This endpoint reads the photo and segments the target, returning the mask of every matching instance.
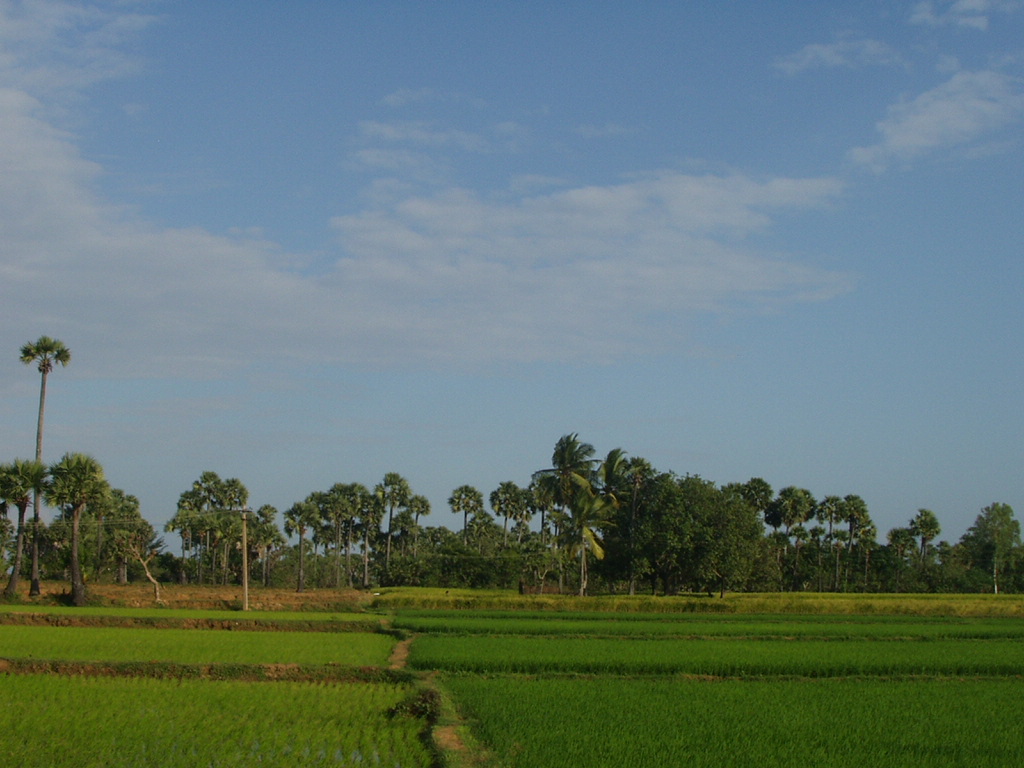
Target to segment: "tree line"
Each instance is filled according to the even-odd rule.
[[[348,588],[397,585],[518,588],[523,591],[654,593],[749,591],[849,591],[1016,592],[1024,590],[1024,561],[1019,524],[1008,504],[986,506],[959,542],[937,541],[942,529],[935,513],[923,508],[881,542],[865,501],[855,494],[815,497],[806,489],[789,486],[776,491],[762,478],[720,485],[697,476],[657,470],[647,461],[615,448],[602,458],[574,432],[557,440],[549,465],[534,472],[526,486],[505,480],[487,496],[469,484],[452,490],[448,509],[462,520],[461,530],[423,524],[432,507],[398,472],[389,472],[374,486],[345,481],[311,493],[282,512],[268,504],[250,510],[248,491],[240,480],[206,471],[180,495],[175,514],[164,530],[180,535],[181,551],[171,553],[140,513],[138,499],[106,483],[101,465],[91,456],[71,452],[49,467],[41,462],[46,377],[56,364],[67,365],[71,354],[61,342],[44,337],[22,348],[22,361],[37,363],[42,379],[35,459],[0,465],[0,546],[9,572],[5,595],[15,596],[22,578],[31,579],[30,594],[38,594],[41,578],[67,578],[75,604],[85,603],[86,577],[121,581],[146,577],[158,594],[160,581],[223,585],[241,581],[243,562],[248,562],[250,580],[269,586]],[[49,526],[39,517],[40,496],[57,511]]]

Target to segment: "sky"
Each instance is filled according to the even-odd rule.
[[[983,507],[998,500],[1024,513],[1021,385],[1024,380],[1024,3],[1015,0],[662,3],[588,2],[219,2],[0,0],[0,351],[0,460],[33,455],[40,375],[19,361],[19,347],[45,334],[64,341],[73,359],[49,377],[44,460],[77,450],[97,457],[112,484],[140,498],[143,515],[161,529],[192,482],[206,469],[245,483],[253,506],[287,507],[337,482],[375,484],[395,470],[432,503],[428,525],[461,526],[446,504],[453,488],[469,483],[487,495],[506,479],[526,486],[563,434],[576,433],[602,455],[617,446],[663,470],[729,483],[761,476],[774,486],[863,497],[881,534],[908,523],[920,507],[936,511],[946,540],[957,541]]]

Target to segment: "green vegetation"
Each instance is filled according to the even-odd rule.
[[[614,614],[586,612],[504,612],[404,611],[392,621],[394,628],[416,633],[511,635],[554,635],[599,637],[608,636],[696,638],[724,636],[758,638],[796,637],[811,638],[897,638],[901,639],[972,638],[1009,638],[1024,639],[1024,623],[1017,619],[999,619],[904,617],[859,616],[773,615]]]
[[[14,676],[4,678],[5,699],[33,703],[33,707],[0,707],[0,755],[17,756],[17,764],[26,768],[103,768],[144,765],[165,768],[252,766],[299,768],[306,766],[399,766],[403,768],[432,768],[433,756],[420,739],[428,722],[409,713],[405,703],[414,692],[409,686],[380,684],[337,684],[252,683],[180,680],[113,679],[92,677]]]
[[[331,628],[359,627],[367,632],[379,624],[379,616],[348,612],[281,611],[254,611],[246,612],[219,610],[153,608],[89,607],[79,608],[25,604],[0,605],[0,623],[9,623],[17,621],[19,617],[29,616],[52,619],[56,624],[60,619],[73,617],[77,621],[92,619],[109,619],[111,623],[153,624],[190,623],[200,626],[211,623],[224,622],[240,625],[251,624],[272,626],[301,624],[308,625],[324,624]]]
[[[224,631],[201,632],[192,630],[165,629],[159,630],[133,630],[117,628],[27,626],[0,625],[0,654],[5,658],[29,658],[65,661],[164,661],[188,664],[232,663],[239,664],[337,664],[349,666],[378,666],[385,665],[395,640],[387,635],[364,633],[328,633]]]
[[[834,640],[757,640],[721,638],[715,640],[607,638],[432,636],[419,639],[413,647],[409,663],[415,668],[477,673],[659,675],[677,674],[742,677],[783,676],[829,677],[875,675],[1024,675],[1024,644],[1017,640],[960,641],[956,640],[904,641]]]
[[[714,768],[725,765],[779,767],[791,766],[898,768],[909,766],[962,766],[1001,768],[1020,764],[1024,751],[1024,735],[1018,719],[1019,680],[928,681],[828,680],[753,681],[731,680],[710,682],[655,679],[534,679],[459,675],[443,679],[477,735],[510,768],[641,768],[680,765]]]

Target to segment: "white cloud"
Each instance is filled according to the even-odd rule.
[[[498,362],[553,360],[605,360],[674,348],[685,337],[687,317],[698,311],[716,312],[832,296],[848,286],[844,277],[788,260],[769,257],[744,243],[753,233],[771,227],[775,215],[826,205],[841,191],[832,179],[781,179],[758,181],[741,176],[692,176],[666,171],[619,183],[492,199],[465,189],[418,197],[395,187],[366,210],[334,219],[341,243],[334,268],[316,277],[293,272],[293,260],[265,241],[218,236],[201,230],[154,227],[96,199],[89,186],[97,167],[81,158],[70,136],[54,130],[34,114],[40,108],[32,98],[7,90],[0,101],[0,230],[5,256],[0,265],[0,300],[12,346],[45,332],[63,339],[74,348],[81,375],[191,377],[221,374],[247,364],[300,365],[314,361],[480,365]]]
[[[882,137],[878,144],[853,149],[849,155],[854,162],[882,170],[892,161],[907,160],[938,149],[971,144],[1019,121],[1024,115],[1024,93],[1018,79],[993,71],[958,72],[949,81],[907,102],[891,107],[888,116],[876,125]]]
[[[296,271],[305,258],[286,253],[256,233],[222,236],[199,229],[159,227],[101,199],[93,188],[101,167],[81,155],[74,135],[55,128],[49,106],[57,78],[27,76],[53,71],[43,59],[25,64],[9,53],[0,85],[0,297],[9,348],[44,333],[61,338],[76,351],[76,375],[131,378],[216,376],[253,364],[288,368],[318,362],[462,364],[549,360],[605,360],[672,349],[686,336],[687,321],[694,312],[721,312],[829,297],[849,287],[846,277],[757,249],[752,236],[771,228],[776,216],[828,205],[842,190],[836,179],[753,179],[742,176],[696,176],[664,171],[613,183],[540,192],[516,182],[497,195],[449,188],[432,195],[414,192],[403,182],[381,180],[368,186],[367,207],[332,220],[340,239],[337,253],[318,254],[318,264],[334,262],[314,275]],[[418,122],[363,123],[363,136],[373,142],[359,157],[368,166],[407,174],[410,166],[432,174],[429,158],[408,147],[482,151],[489,143],[478,135]],[[122,28],[106,16],[96,35],[88,36],[90,53],[68,53],[67,61],[95,60],[104,77],[123,70],[117,55],[103,55],[103,40]],[[60,12],[56,21],[35,20],[26,36],[39,35],[38,49],[61,37],[75,6],[45,5]],[[494,129],[502,137],[521,135],[521,127],[511,124]],[[0,5],[6,23],[14,5]]]
[[[791,76],[809,69],[821,67],[837,68],[854,68],[872,65],[898,65],[902,63],[900,55],[888,45],[882,42],[870,39],[852,40],[845,39],[829,44],[809,44],[796,53],[777,59],[775,63],[776,68]]]
[[[928,0],[916,4],[910,17],[910,23],[929,26],[943,26],[947,25],[983,31],[988,30],[991,15],[995,13],[1008,13],[1020,10],[1022,3],[1012,0],[955,0],[937,3]]]
[[[360,130],[364,138],[395,143],[409,143],[422,146],[441,147],[452,147],[469,152],[484,152],[489,150],[489,143],[479,135],[461,130],[439,129],[429,123],[416,121],[387,123],[376,121],[365,121],[360,124]]]
[[[582,125],[576,128],[576,133],[585,138],[606,138],[626,135],[632,132],[631,129],[619,124],[613,123],[606,123],[603,125]]]
[[[400,335],[410,347],[439,357],[472,360],[600,359],[663,350],[677,343],[686,317],[697,311],[727,311],[736,306],[832,296],[849,287],[844,277],[786,261],[769,258],[743,246],[743,240],[753,232],[771,225],[771,212],[824,205],[841,191],[838,182],[829,179],[780,179],[762,183],[743,177],[689,176],[668,171],[623,183],[496,202],[467,190],[451,190],[433,197],[410,197],[391,206],[334,219],[348,257],[339,261],[332,283],[361,297],[387,297],[393,308],[403,307],[410,320]],[[390,323],[400,323],[403,309],[386,313]],[[667,318],[671,331],[650,319]]]
[[[5,2],[0,2],[0,83],[40,95],[75,95],[82,87],[137,71],[138,61],[120,50],[120,44],[157,20],[156,16],[112,10],[76,2]]]

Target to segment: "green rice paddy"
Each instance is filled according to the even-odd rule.
[[[432,596],[425,606],[398,609],[392,615],[145,610],[0,607],[0,765],[74,767],[371,766],[442,768],[511,768],[713,766],[870,766],[1014,766],[1024,764],[1024,730],[1019,725],[1021,679],[1024,674],[1024,623],[1011,601],[1001,600],[994,616],[976,616],[978,602],[966,597],[963,611],[947,596],[945,615],[895,613],[734,613],[581,610],[536,610],[536,601],[524,599],[521,611],[505,596],[499,610],[437,608]],[[413,672],[387,673],[397,638],[377,630],[388,624],[411,639],[408,661]],[[461,730],[469,749],[432,747],[431,731],[435,717]],[[195,669],[301,667],[305,676],[196,674]],[[330,676],[332,668],[378,672]],[[168,663],[170,672],[146,676]]]
[[[177,629],[129,629],[102,627],[0,626],[0,658],[41,659],[56,661],[106,662],[136,662],[157,661],[187,664],[336,664],[351,666],[376,666],[385,664],[395,641],[392,637],[380,634],[354,633],[220,631],[201,631]]]

